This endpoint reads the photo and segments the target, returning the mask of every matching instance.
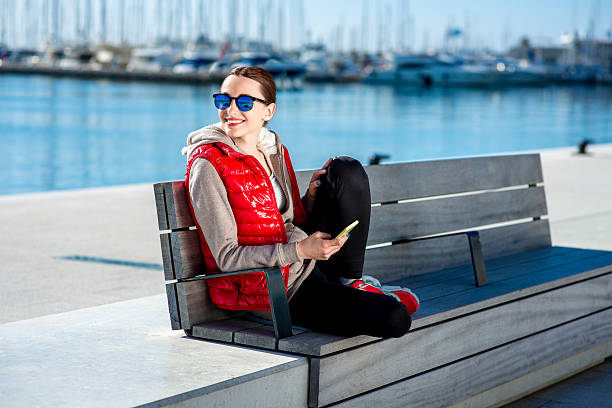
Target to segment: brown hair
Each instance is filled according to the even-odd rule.
[[[249,78],[259,83],[264,99],[268,103],[276,103],[276,86],[273,78],[271,74],[263,68],[259,67],[245,66],[240,66],[232,69],[228,76],[232,75]]]

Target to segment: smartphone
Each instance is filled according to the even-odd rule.
[[[359,222],[360,221],[356,220],[354,222],[349,225],[336,236],[336,239],[338,239],[345,235],[349,234],[357,225]]]

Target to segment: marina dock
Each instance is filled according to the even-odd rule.
[[[3,259],[2,278],[6,288],[0,302],[0,395],[5,406],[197,406],[306,406],[308,367],[304,358],[186,338],[182,332],[170,330],[162,272],[152,183],[135,185],[0,196],[0,221],[4,233],[0,239],[0,255]],[[612,251],[612,144],[589,146],[589,154],[577,155],[574,147],[541,151],[553,244]],[[609,357],[606,363],[515,403],[510,407],[610,407],[611,361]]]
[[[207,72],[179,73],[160,71],[145,72],[143,71],[132,71],[116,69],[100,69],[60,68],[48,66],[30,66],[18,64],[4,64],[0,66],[0,73],[14,74],[45,75],[56,77],[60,77],[86,79],[101,79],[125,81],[151,81],[173,83],[206,84],[220,83],[224,76],[211,74]]]

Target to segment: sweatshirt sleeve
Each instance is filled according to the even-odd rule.
[[[303,207],[307,213],[308,215],[312,214],[312,211],[314,207],[314,199],[312,198],[308,192],[308,188],[305,194],[303,195],[301,199]]]
[[[223,271],[231,271],[261,267],[282,266],[288,265],[299,261],[296,243],[266,245],[256,246],[242,246],[238,244],[237,235],[237,226],[227,195],[225,187],[219,175],[213,165],[205,159],[197,158],[191,168],[189,179],[189,194],[196,219],[219,268]]]

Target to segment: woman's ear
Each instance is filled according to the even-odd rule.
[[[263,117],[264,121],[270,121],[273,116],[275,112],[276,108],[276,104],[275,103],[271,103],[265,107],[265,109]]]

